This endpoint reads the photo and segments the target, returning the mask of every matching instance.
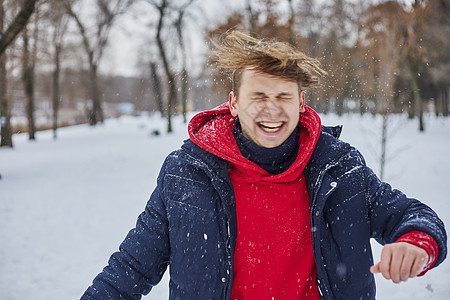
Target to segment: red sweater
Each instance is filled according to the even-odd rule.
[[[234,257],[234,268],[232,294],[231,299],[320,299],[315,282],[316,269],[313,256],[309,212],[309,199],[302,173],[298,179],[288,183],[276,183],[260,181],[244,181],[240,174],[233,168],[230,172],[232,182],[235,189],[238,232],[237,241]]]

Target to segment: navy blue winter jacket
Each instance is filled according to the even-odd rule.
[[[158,178],[157,187],[151,196],[145,210],[139,217],[135,228],[131,230],[117,252],[111,256],[108,266],[98,275],[81,299],[138,299],[160,281],[165,270],[170,264],[170,299],[230,299],[233,278],[233,255],[237,237],[235,202],[233,189],[228,172],[228,162],[202,149],[188,139],[180,149],[169,155],[164,163]],[[401,192],[380,181],[371,169],[367,167],[361,154],[349,145],[337,139],[341,128],[323,128],[318,143],[304,172],[311,203],[311,221],[313,248],[317,271],[317,284],[324,299],[375,299],[375,279],[368,269],[373,263],[369,239],[374,238],[381,244],[391,243],[404,234],[413,230],[425,232],[434,238],[440,248],[435,267],[446,258],[446,235],[443,223],[430,208],[416,200],[408,198]]]

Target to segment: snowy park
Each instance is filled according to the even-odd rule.
[[[58,129],[58,139],[54,140],[51,131],[37,132],[37,141],[28,141],[27,134],[15,134],[13,149],[0,149],[0,268],[0,300],[25,300],[78,299],[106,264],[110,254],[117,250],[120,243],[133,226],[156,184],[156,178],[166,155],[178,148],[187,137],[187,126],[179,116],[174,119],[174,133],[165,133],[166,121],[157,115],[136,117],[126,116],[106,120],[104,124],[93,127],[81,125]],[[408,120],[405,114],[389,118],[388,127],[385,174],[385,180],[411,197],[419,199],[434,209],[443,220],[446,225],[450,224],[449,186],[450,180],[450,119],[427,115],[425,119],[426,132],[419,132],[417,120]],[[397,285],[377,275],[377,299],[450,299],[450,262],[447,258],[442,265],[423,276]],[[322,124],[327,125],[344,125],[341,139],[350,143],[362,152],[368,164],[378,175],[379,171],[381,128],[381,118],[368,115],[363,116],[352,114],[342,117],[331,115],[322,115]],[[160,284],[153,289],[145,299],[168,299],[168,276],[167,272]],[[375,262],[379,260],[381,247],[373,241]],[[160,135],[151,134],[156,130],[160,131]]]

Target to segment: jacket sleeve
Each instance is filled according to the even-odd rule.
[[[436,242],[438,246],[438,256],[434,266],[438,266],[445,258],[447,253],[447,238],[443,222],[431,208],[417,200],[409,198],[404,194],[398,190],[393,189],[389,184],[380,181],[370,168],[366,168],[365,172],[366,186],[366,197],[368,201],[368,210],[371,232],[371,236],[377,240],[382,245],[395,242],[400,237],[408,232],[417,231],[423,232],[431,236]]]
[[[152,287],[156,285],[161,279],[166,269],[169,259],[169,251],[168,228],[165,205],[163,196],[164,192],[163,174],[164,166],[158,178],[158,183],[149,200],[144,211],[138,218],[135,228],[130,231],[119,247],[119,251],[114,253],[110,258],[107,265],[100,274],[96,276],[91,286],[86,290],[81,299],[85,300],[92,299],[140,299],[142,295],[149,293]]]

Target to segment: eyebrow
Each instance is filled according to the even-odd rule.
[[[278,94],[277,93],[276,98],[285,97],[291,97],[293,96],[292,93],[286,92],[282,92]],[[266,93],[262,92],[254,92],[250,95],[253,97],[268,97]]]

